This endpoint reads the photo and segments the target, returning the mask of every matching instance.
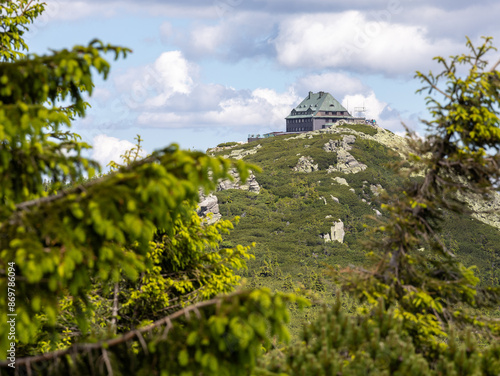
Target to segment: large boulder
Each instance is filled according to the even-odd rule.
[[[324,144],[323,149],[327,152],[337,152],[337,162],[336,166],[329,166],[326,173],[341,172],[347,174],[353,173],[357,173],[366,169],[367,167],[366,165],[357,161],[348,151],[352,149],[351,145],[355,143],[356,137],[353,135],[344,135],[342,140],[330,140]]]
[[[325,234],[321,237],[323,238],[325,242],[336,241],[343,243],[344,238],[345,234],[343,221],[339,220],[338,222],[334,222],[332,227],[331,225],[331,227],[330,234]]]
[[[232,150],[230,154],[224,155],[224,158],[239,159],[241,159],[249,155],[257,153],[257,151],[262,147],[259,143],[258,145],[253,148],[247,149],[236,149]]]
[[[345,178],[337,177],[331,179],[333,180],[337,183],[343,185],[349,186],[349,185]]]
[[[233,180],[228,179],[220,181],[217,187],[217,191],[220,191],[230,189],[238,189],[245,190],[256,193],[260,193],[260,186],[256,179],[252,171],[249,177],[244,184],[240,181],[239,176],[236,170],[232,169],[229,173],[233,178]]]
[[[293,169],[294,171],[310,173],[311,172],[319,170],[318,165],[319,164],[314,164],[314,160],[309,156],[301,156],[297,164]]]
[[[217,221],[222,217],[219,211],[218,198],[214,194],[210,194],[206,196],[200,191],[200,202],[198,205],[197,212],[199,216],[204,218],[206,223],[209,224],[215,223]],[[211,217],[207,214],[212,213]]]

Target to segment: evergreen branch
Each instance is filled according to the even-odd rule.
[[[108,340],[95,343],[77,344],[73,345],[69,348],[48,353],[24,358],[16,359],[16,366],[24,366],[28,367],[32,364],[38,362],[56,359],[68,354],[76,353],[85,351],[102,350],[105,363],[107,358],[106,350],[112,347],[137,338],[142,343],[144,339],[141,340],[142,334],[149,332],[159,327],[166,326],[169,330],[172,326],[171,321],[179,318],[183,316],[188,320],[191,318],[189,314],[194,313],[199,320],[201,317],[199,310],[211,306],[219,306],[224,301],[228,301],[235,297],[242,296],[249,293],[248,291],[237,291],[237,292],[191,305],[163,318],[158,320],[147,326],[127,332],[119,337]],[[0,361],[0,367],[5,367],[10,363],[7,361]],[[108,371],[113,368],[109,365]]]
[[[20,203],[15,206],[18,211],[23,211],[31,209],[31,208],[46,204],[51,203],[72,194],[77,194],[88,191],[87,189],[95,185],[100,184],[106,181],[114,178],[116,174],[110,174],[76,186],[72,188],[67,189],[56,194],[51,196],[43,197]],[[134,170],[135,168],[144,164],[157,162],[160,160],[160,156],[157,154],[150,157],[137,162],[121,169],[116,173],[130,172]],[[20,213],[14,213],[15,215]]]

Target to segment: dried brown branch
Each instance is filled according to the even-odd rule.
[[[492,67],[490,70],[490,72],[494,72],[496,69],[500,64],[500,60],[498,60]]]

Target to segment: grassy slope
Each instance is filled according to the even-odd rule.
[[[327,153],[321,147],[331,139],[340,139],[340,134],[320,134],[311,138],[288,140],[288,136],[276,137],[236,147],[238,149],[251,149],[261,143],[259,151],[243,159],[260,166],[263,170],[255,176],[262,188],[259,194],[236,190],[217,192],[221,214],[227,218],[241,216],[240,222],[232,233],[226,239],[223,245],[246,244],[256,242],[255,253],[256,259],[249,264],[249,270],[244,274],[254,286],[265,285],[280,289],[287,289],[295,282],[317,291],[324,290],[326,281],[322,277],[325,264],[346,266],[365,262],[362,241],[365,236],[364,224],[370,222],[366,215],[374,215],[374,209],[380,210],[376,197],[370,189],[370,184],[379,184],[388,190],[403,183],[386,164],[399,158],[398,154],[379,143],[357,137],[350,154],[369,167],[358,174],[326,173],[327,166],[336,164],[336,153]],[[483,283],[497,283],[500,257],[500,231],[467,216],[459,217],[454,214],[448,214],[442,227],[443,238],[456,252],[466,265],[477,265]],[[339,219],[344,222],[346,233],[344,244],[333,242],[325,244],[319,235],[328,232],[333,221]],[[296,172],[292,170],[301,156],[311,156],[320,169],[311,173]],[[354,130],[373,134],[375,129],[367,126],[355,126]],[[337,176],[345,178],[350,187],[338,184],[331,179]],[[338,204],[330,196],[339,198]],[[219,153],[227,154],[227,150]]]

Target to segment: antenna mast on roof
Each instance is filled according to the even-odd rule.
[[[367,111],[367,109],[363,102],[363,106],[361,107],[354,107],[354,112],[357,117],[366,117],[365,115]]]

